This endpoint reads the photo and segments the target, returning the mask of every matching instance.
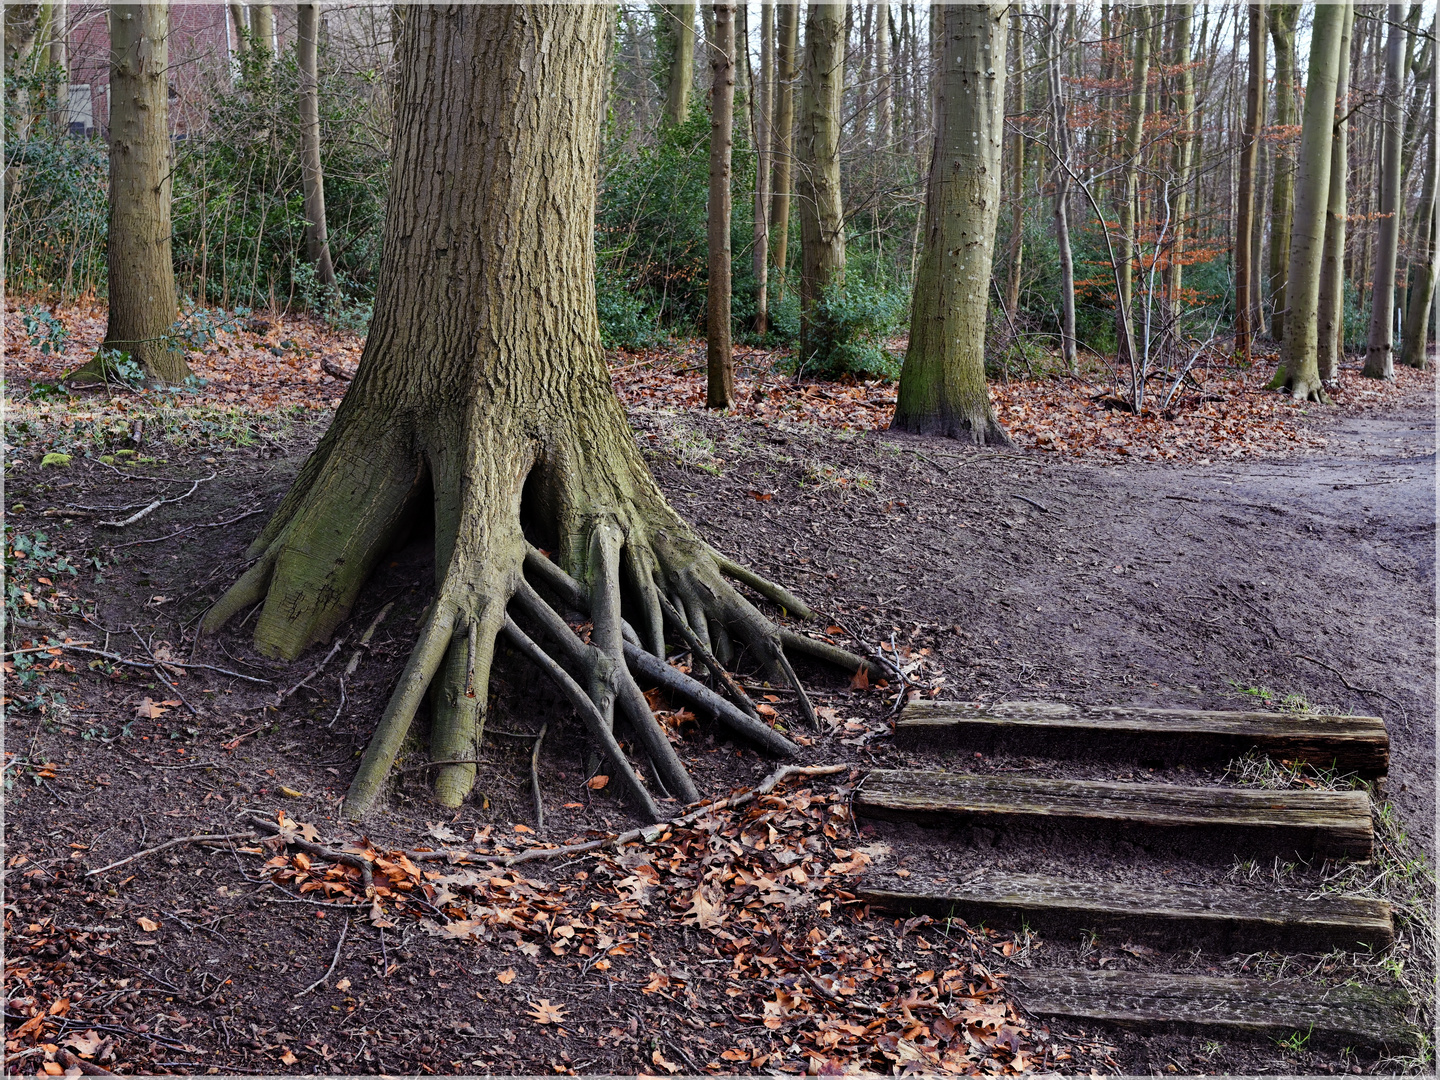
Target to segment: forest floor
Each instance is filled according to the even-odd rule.
[[[803,749],[797,764],[848,768],[790,780],[744,808],[722,808],[619,848],[502,867],[491,860],[635,825],[609,788],[592,786],[578,723],[517,657],[500,657],[476,795],[455,815],[427,800],[420,746],[408,750],[387,805],[356,830],[338,818],[338,800],[411,645],[431,588],[432,555],[418,539],[384,566],[336,637],[287,666],[256,655],[240,623],[200,658],[220,670],[125,667],[79,649],[98,649],[143,665],[186,657],[196,618],[242,567],[242,551],[320,434],[345,386],[321,366],[352,370],[360,345],[304,318],[269,319],[191,358],[202,383],[187,393],[64,393],[52,384],[99,340],[103,309],[62,311],[71,338],[60,357],[38,354],[6,320],[6,1070],[42,1074],[72,1050],[120,1073],[651,1073],[872,1071],[1180,1073],[1388,1072],[1425,1063],[1273,1040],[1126,1034],[1027,1018],[1005,990],[1008,973],[1060,959],[1145,969],[1142,952],[1087,960],[1071,942],[873,915],[853,902],[857,881],[1041,871],[1075,855],[1109,876],[1205,875],[1201,854],[1032,834],[973,837],[943,860],[911,829],[855,823],[847,799],[864,770],[925,762],[889,745],[896,686],[857,687],[831,671],[801,666],[824,725],[808,731],[784,691],[759,690]],[[900,657],[909,691],[976,702],[1024,698],[1200,707],[1325,707],[1383,715],[1393,742],[1389,784],[1378,796],[1388,873],[1426,917],[1434,908],[1434,377],[1404,369],[1394,383],[1373,384],[1347,369],[1337,407],[1299,406],[1261,389],[1271,369],[1203,373],[1171,417],[1135,417],[1104,407],[1105,382],[1034,378],[992,388],[1016,448],[976,450],[884,431],[894,385],[790,382],[761,351],[742,354],[741,407],[724,417],[700,409],[702,348],[615,357],[616,379],[652,468],[676,507],[719,549],[801,594],[838,639]],[[778,766],[657,698],[701,791],[717,797],[752,787]],[[1419,992],[1418,1018],[1433,1022],[1433,957],[1424,928],[1403,927],[1395,956],[1309,958],[1324,978],[1398,982]],[[248,809],[285,821],[286,838],[359,845],[383,858],[378,911],[345,864],[249,836]],[[1221,876],[1311,879],[1327,869],[1236,865]],[[997,755],[966,768],[1032,774],[1056,764]],[[175,837],[236,836],[175,847],[90,876],[89,872]],[[531,794],[531,736],[548,723],[537,767],[545,822],[539,827]],[[1079,760],[1064,775],[1119,779],[1134,768]],[[1227,971],[1272,975],[1280,959],[1258,957]],[[1233,783],[1238,774],[1189,770],[1185,783]],[[159,498],[172,499],[123,529],[102,525],[128,516]],[[1196,952],[1186,962],[1204,972],[1233,962]],[[357,639],[385,611],[367,648]]]

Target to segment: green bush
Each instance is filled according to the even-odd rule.
[[[828,321],[833,331],[825,353],[795,359],[794,364],[798,375],[832,379],[846,373],[859,378],[897,378],[903,358],[887,349],[888,339],[904,329],[910,302],[908,289],[867,281],[863,266],[849,269],[844,284],[832,283],[817,305],[817,318]],[[771,309],[773,336],[780,342],[798,346],[800,330],[800,306],[798,289],[791,287]]]
[[[15,291],[53,291],[69,297],[104,287],[106,271],[106,239],[108,227],[108,149],[102,141],[61,135],[42,120],[24,140],[7,141],[5,163],[7,178],[5,193],[5,271],[9,288]]]

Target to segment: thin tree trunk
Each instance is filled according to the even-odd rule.
[[[1336,92],[1336,115],[1332,138],[1332,150],[1317,324],[1318,372],[1323,385],[1332,385],[1338,377],[1344,349],[1344,255],[1347,227],[1346,223],[1351,42],[1354,18],[1354,4],[1347,2],[1342,34]]]
[[[1273,143],[1272,161],[1271,242],[1269,268],[1269,291],[1272,305],[1271,336],[1277,341],[1283,341],[1287,303],[1286,272],[1289,254],[1295,166],[1292,141],[1287,132],[1296,122],[1296,89],[1295,30],[1300,10],[1298,4],[1276,3],[1271,7],[1270,30],[1276,53],[1275,68],[1275,125],[1282,130],[1282,137]]]
[[[696,3],[672,3],[664,5],[663,10],[666,14],[666,30],[672,45],[667,76],[666,97],[663,119],[667,126],[679,125],[687,119],[691,87],[693,82],[696,45],[695,23]]]
[[[734,370],[731,335],[731,182],[735,81],[735,3],[713,3],[714,31],[709,47],[712,76],[709,163],[707,316],[707,407],[721,409],[734,406]]]
[[[1004,24],[1007,4],[944,4],[935,105],[935,137],[927,188],[924,250],[915,282],[909,347],[901,377],[892,428],[986,444],[1006,445],[1010,441],[994,414],[985,381],[984,356],[989,281],[1000,199],[1000,174],[1004,129],[1006,31]]]
[[[1190,204],[1189,200],[1195,143],[1199,129],[1196,116],[1195,86],[1191,43],[1194,5],[1181,3],[1175,6],[1174,47],[1173,52],[1178,84],[1178,112],[1182,130],[1178,132],[1175,152],[1176,168],[1173,235],[1169,268],[1168,292],[1174,309],[1180,311],[1185,252]]]
[[[1025,135],[1021,129],[1026,108],[1023,38],[1023,4],[1017,3],[1011,10],[1010,27],[1009,58],[1017,74],[1014,78],[1015,131],[1011,135],[1012,207],[1011,235],[1008,257],[1008,276],[1005,297],[1006,312],[1012,320],[1015,316],[1018,306],[1023,265],[1023,233],[1025,198],[1024,178],[1025,168]]]
[[[245,5],[238,3],[229,3],[228,9],[234,32],[235,51],[236,55],[243,57],[249,52],[249,28]]]
[[[1074,280],[1073,258],[1068,217],[1070,150],[1070,140],[1061,65],[1064,46],[1057,33],[1059,22],[1059,8],[1051,6],[1048,27],[1048,74],[1056,157],[1056,165],[1053,173],[1054,193],[1053,210],[1061,274],[1061,304],[1060,321],[1062,358],[1067,372],[1073,373],[1076,367]],[[1073,7],[1066,22],[1073,27]]]
[[[249,4],[250,27],[254,44],[274,59],[277,53],[275,33],[274,5],[267,3]]]
[[[890,148],[894,141],[890,6],[889,0],[883,0],[875,6],[875,68],[876,92],[874,145],[877,150]]]
[[[798,4],[778,3],[777,15],[776,70],[772,181],[770,192],[770,242],[773,264],[777,272],[776,285],[777,299],[783,299],[786,282],[794,142],[795,88],[797,77],[798,38]]]
[[[740,132],[754,147],[754,131],[752,125],[752,111],[755,94],[749,46],[750,37],[748,21],[749,3],[739,2],[735,4],[734,33],[735,44],[734,57],[736,86],[734,96],[732,132]]]
[[[775,6],[773,0],[761,0],[761,48],[760,73],[755,92],[755,125],[757,156],[753,225],[752,272],[755,282],[755,298],[756,312],[754,330],[757,335],[767,334],[769,327],[768,298],[768,255],[771,169],[773,154],[773,107],[775,87],[774,67],[775,28],[774,24]]]
[[[845,226],[840,183],[840,139],[843,96],[845,3],[812,2],[807,7],[804,78],[796,143],[798,174],[796,189],[802,233],[801,320],[801,365],[828,365],[834,345],[832,325],[823,308],[827,291],[843,282],[846,261]]]
[[[301,1],[297,6],[297,64],[300,84],[299,107],[301,135],[301,155],[306,251],[307,258],[316,268],[317,280],[326,287],[334,287],[336,278],[329,248],[320,142],[318,64],[317,50],[319,27],[318,3]]]
[[[1401,362],[1417,368],[1428,368],[1428,358],[1426,348],[1431,309],[1436,283],[1436,145],[1435,122],[1436,112],[1432,96],[1426,158],[1424,162],[1424,185],[1416,213],[1418,225],[1415,248],[1420,260],[1415,267],[1403,331]]]
[[[1234,234],[1235,326],[1235,355],[1243,363],[1250,362],[1252,343],[1251,312],[1255,283],[1253,272],[1258,261],[1252,249],[1251,228],[1255,202],[1254,177],[1257,154],[1261,89],[1265,76],[1265,5],[1263,1],[1248,5],[1249,25],[1249,59],[1247,79],[1246,112],[1240,152],[1236,218]]]
[[[1119,293],[1117,299],[1116,323],[1117,339],[1121,363],[1133,363],[1136,359],[1132,317],[1133,267],[1135,252],[1136,217],[1149,69],[1150,42],[1150,9],[1142,4],[1131,9],[1135,21],[1131,87],[1128,102],[1128,124],[1122,152],[1125,164],[1123,184],[1119,208]]]
[[[110,210],[107,250],[108,280],[108,324],[101,354],[76,375],[108,375],[107,349],[122,353],[141,365],[152,380],[178,384],[191,373],[171,334],[177,311],[171,244],[171,174],[168,108],[168,4],[113,4],[110,10]]]
[[[1388,10],[1389,29],[1386,49],[1383,118],[1384,129],[1379,186],[1380,201],[1374,279],[1366,357],[1363,374],[1373,378],[1393,378],[1396,269],[1400,229],[1402,180],[1401,169],[1404,120],[1403,100],[1404,74],[1402,62],[1407,34],[1404,21],[1404,4],[1390,4]]]
[[[1273,384],[1286,387],[1296,398],[1327,401],[1318,370],[1318,308],[1321,267],[1333,143],[1334,108],[1345,13],[1343,4],[1319,4],[1315,9],[1296,181],[1287,282],[1288,314],[1281,354],[1282,362]]]

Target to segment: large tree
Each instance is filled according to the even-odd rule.
[[[1344,258],[1347,228],[1346,216],[1347,196],[1350,61],[1350,50],[1354,19],[1354,4],[1346,3],[1336,87],[1336,114],[1332,137],[1332,149],[1318,311],[1318,371],[1323,384],[1333,383],[1338,376],[1344,345]]]
[[[1383,105],[1383,127],[1379,193],[1380,200],[1373,288],[1364,375],[1375,378],[1393,378],[1396,300],[1395,287],[1402,204],[1402,150],[1404,134],[1404,97],[1405,67],[1403,60],[1407,31],[1404,21],[1404,4],[1390,4],[1388,10],[1389,29],[1385,57],[1385,87]]]
[[[1275,124],[1280,136],[1275,142],[1272,160],[1271,240],[1268,281],[1272,306],[1271,335],[1276,341],[1283,340],[1287,299],[1287,273],[1294,189],[1294,142],[1289,133],[1295,124],[1296,104],[1296,29],[1300,9],[1298,4],[1276,3],[1270,7],[1269,27],[1275,50]]]
[[[1177,84],[1176,93],[1177,118],[1181,128],[1176,134],[1174,215],[1167,289],[1173,306],[1178,310],[1181,305],[1186,234],[1189,227],[1190,193],[1194,152],[1198,131],[1192,49],[1193,4],[1177,3],[1174,7],[1175,16],[1173,53]]]
[[[1414,241],[1417,258],[1412,265],[1412,278],[1408,306],[1403,329],[1402,363],[1424,369],[1428,364],[1426,347],[1436,279],[1436,162],[1435,103],[1432,97],[1426,142],[1422,145],[1424,177],[1422,194],[1417,209],[1417,226]]]
[[[261,652],[290,659],[331,636],[346,618],[374,568],[417,517],[433,516],[437,590],[411,656],[352,781],[345,810],[358,817],[374,803],[423,697],[433,687],[430,753],[437,762],[436,796],[456,806],[470,789],[497,636],[501,635],[559,685],[609,762],[609,772],[645,816],[661,816],[654,799],[615,739],[617,706],[668,791],[688,802],[697,792],[635,683],[634,671],[688,695],[774,753],[791,749],[784,737],[664,664],[666,629],[674,631],[700,661],[733,662],[736,647],[749,647],[774,679],[789,680],[814,716],[782,649],[830,650],[772,625],[730,582],[736,579],[795,614],[809,614],[802,602],[732,563],[706,544],[671,508],[648,472],[611,384],[601,345],[594,286],[593,231],[608,7],[537,5],[417,6],[410,11],[401,46],[400,109],[373,321],[359,367],[334,421],[249,551],[255,562],[205,616],[201,632],[213,633],[238,611],[262,603],[253,636]],[[589,643],[580,640],[557,611],[589,612]],[[551,640],[564,665],[535,644],[541,633]],[[854,671],[860,660],[827,651]]]
[[[168,107],[168,4],[113,4],[110,10],[110,189],[107,249],[108,283],[108,324],[101,352],[72,378],[102,378],[111,372],[113,356],[120,354],[142,367],[150,380],[168,383],[180,382],[191,373],[171,332],[178,312],[171,248],[171,179]]]
[[[923,251],[915,282],[909,346],[902,372],[893,428],[1001,446],[1009,442],[991,407],[984,372],[984,342],[994,240],[999,207],[1004,108],[1006,4],[945,4],[939,44],[940,60],[935,95],[936,133],[927,187]]]
[[[1233,243],[1233,267],[1235,290],[1234,351],[1239,360],[1249,363],[1252,347],[1252,306],[1257,285],[1255,273],[1259,259],[1252,245],[1252,218],[1255,208],[1255,179],[1265,59],[1265,4],[1261,1],[1248,4],[1249,45],[1245,121],[1239,157],[1237,207]]]
[[[667,74],[664,120],[667,125],[682,124],[688,115],[689,97],[693,80],[696,45],[695,23],[696,3],[671,3],[662,6],[665,33],[670,46],[669,64]]]
[[[772,264],[777,271],[777,294],[783,300],[788,262],[788,244],[790,225],[791,188],[794,158],[795,85],[798,73],[798,3],[780,3],[776,17],[777,28],[774,118],[773,122],[771,203],[769,229]]]
[[[1346,15],[1344,4],[1320,4],[1315,8],[1296,177],[1287,278],[1288,311],[1280,365],[1272,385],[1286,387],[1296,398],[1327,401],[1318,368],[1318,311],[1321,268],[1333,144],[1335,98],[1340,64],[1339,54]]]
[[[841,113],[843,104],[846,3],[811,2],[807,10],[804,74],[796,144],[798,173],[796,188],[802,235],[801,316],[800,352],[802,364],[827,357],[834,343],[832,322],[824,313],[823,301],[827,290],[843,281],[846,261],[846,243],[840,172]]]

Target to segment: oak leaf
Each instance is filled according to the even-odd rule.
[[[560,1005],[552,1005],[548,999],[542,998],[529,1014],[538,1024],[545,1025],[553,1023],[558,1025],[564,1018],[564,1007]]]

